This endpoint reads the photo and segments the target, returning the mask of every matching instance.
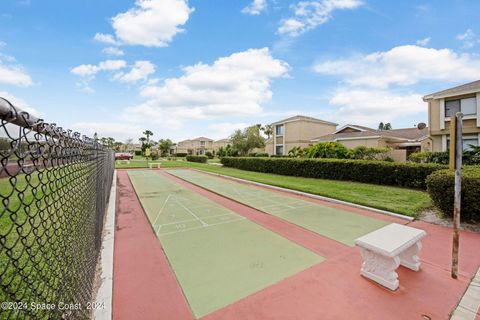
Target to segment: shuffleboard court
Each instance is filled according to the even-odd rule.
[[[325,206],[296,198],[282,195],[276,192],[213,176],[197,172],[192,170],[177,169],[175,170],[168,170],[168,173],[194,184],[264,212],[281,218],[312,231],[329,238],[350,246],[354,246],[354,240],[359,237],[389,224],[389,222],[383,221],[344,210]]]
[[[201,317],[282,280],[323,261],[324,258],[258,225],[228,209],[183,187],[167,178],[150,171],[129,171],[129,176],[146,214],[163,248],[191,308],[196,317]]]

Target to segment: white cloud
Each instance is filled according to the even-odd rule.
[[[404,95],[394,93],[387,90],[369,89],[354,89],[347,87],[343,87],[336,91],[329,101],[330,105],[338,107],[338,109],[332,117],[334,119],[340,119],[346,123],[360,124],[370,126],[376,126],[379,121],[394,122],[403,119],[408,119],[412,116],[418,116],[426,113],[426,106],[420,94],[412,93]],[[378,116],[382,117],[379,120]]]
[[[106,60],[101,62],[97,65],[87,64],[83,64],[73,68],[69,71],[73,74],[81,77],[81,79],[76,82],[76,86],[82,91],[86,93],[93,93],[94,89],[90,86],[90,82],[94,79],[97,73],[103,71],[114,71],[122,69],[126,67],[126,61],[122,60]]]
[[[0,83],[24,87],[31,86],[33,82],[29,74],[25,72],[22,66],[13,64],[16,60],[15,57],[0,53]],[[0,48],[6,45],[4,42],[0,42]]]
[[[95,76],[98,72],[103,71],[112,71],[124,68],[126,66],[126,62],[123,60],[106,60],[101,62],[97,65],[87,64],[83,64],[73,68],[70,70],[73,74],[84,77],[91,77]]]
[[[480,39],[478,37],[471,29],[467,29],[463,34],[460,34],[456,36],[456,39],[462,42],[463,42],[463,48],[468,49],[473,47],[477,44],[480,43]]]
[[[124,52],[120,49],[116,47],[107,47],[102,50],[102,54],[103,53],[110,56],[123,56],[124,54]]]
[[[262,110],[261,104],[271,99],[270,81],[275,78],[287,75],[289,67],[285,62],[273,58],[267,48],[261,49],[251,49],[220,58],[210,65],[201,63],[183,68],[184,74],[177,78],[165,79],[161,85],[148,85],[141,90],[141,95],[147,99],[143,104],[129,108],[125,112],[125,117],[135,121],[142,121],[146,119],[159,122],[169,121],[169,125],[179,126],[187,119],[204,119],[208,117],[239,116],[259,114]]]
[[[317,0],[313,1],[301,1],[291,7],[294,12],[294,16],[290,18],[282,20],[280,26],[277,30],[279,34],[285,34],[294,37],[299,35],[329,21],[333,12],[336,10],[347,9],[353,9],[357,8],[363,4],[361,0]]]
[[[119,73],[114,76],[114,80],[117,80],[123,82],[127,82],[132,83],[136,82],[140,80],[146,80],[149,76],[155,72],[155,65],[148,61],[136,61],[128,73]]]
[[[121,13],[112,18],[112,25],[114,29],[117,40],[112,39],[114,43],[118,42],[129,45],[140,45],[150,47],[166,47],[177,33],[184,31],[181,27],[188,21],[190,13],[195,9],[188,7],[188,0],[136,0],[135,7],[123,13]]]
[[[239,129],[243,129],[249,126],[249,124],[245,123],[239,123],[223,122],[221,123],[216,123],[208,126],[208,128],[211,131],[210,136],[214,139],[222,139],[230,137],[233,134],[235,130]]]
[[[243,7],[242,13],[247,14],[254,15],[258,15],[267,8],[267,0],[252,0],[252,1],[249,5],[244,8]]]
[[[415,84],[423,80],[438,80],[452,82],[477,80],[480,73],[480,56],[475,54],[460,54],[448,49],[442,49],[426,48],[413,45],[397,46],[385,52],[379,52],[342,59],[331,60],[318,63],[314,68],[317,73],[328,75],[338,75],[343,77],[345,82],[351,85],[359,85],[378,88],[386,88],[392,85],[399,85],[403,86]]]
[[[38,117],[42,116],[41,112],[40,112],[36,109],[32,107],[24,100],[9,93],[4,91],[0,91],[0,97],[1,97],[7,100],[16,107],[20,108],[21,110],[25,111],[34,116]]]
[[[428,45],[431,40],[431,37],[427,37],[423,39],[421,39],[416,41],[416,43],[418,46],[422,46],[423,47]]]
[[[117,42],[111,34],[96,33],[94,37],[94,40],[105,43],[115,45],[119,44]]]

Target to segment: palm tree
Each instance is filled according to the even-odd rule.
[[[146,130],[142,133],[146,136],[146,140],[148,144],[149,142],[149,137],[152,136],[153,136],[153,132],[149,130]]]
[[[265,134],[266,134],[268,139],[270,139],[270,138],[273,133],[273,126],[271,125],[264,125],[261,129],[264,133]]]

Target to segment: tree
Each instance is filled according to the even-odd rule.
[[[267,138],[270,139],[270,138],[273,134],[273,126],[271,125],[265,125],[260,129],[265,133],[263,134],[267,135]]]
[[[380,122],[378,128],[378,130],[391,130],[392,128],[392,127],[391,123],[386,123]]]
[[[259,126],[255,125],[247,128],[243,130],[236,130],[229,140],[231,140],[233,149],[237,149],[240,155],[248,155],[250,151],[256,148],[261,148],[265,146],[265,139],[261,135]]]
[[[162,156],[169,155],[171,147],[173,146],[173,142],[169,139],[160,139],[158,143],[158,147],[161,152],[161,154]]]
[[[149,143],[150,142],[149,138],[154,135],[152,131],[148,130],[146,130],[142,133],[146,136],[146,143]]]

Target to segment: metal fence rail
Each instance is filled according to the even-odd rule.
[[[103,307],[91,305],[97,261],[101,247],[101,232],[114,171],[114,153],[95,140],[45,122],[17,108],[5,99],[0,98],[0,300],[0,319],[81,319],[90,317],[92,307]]]

